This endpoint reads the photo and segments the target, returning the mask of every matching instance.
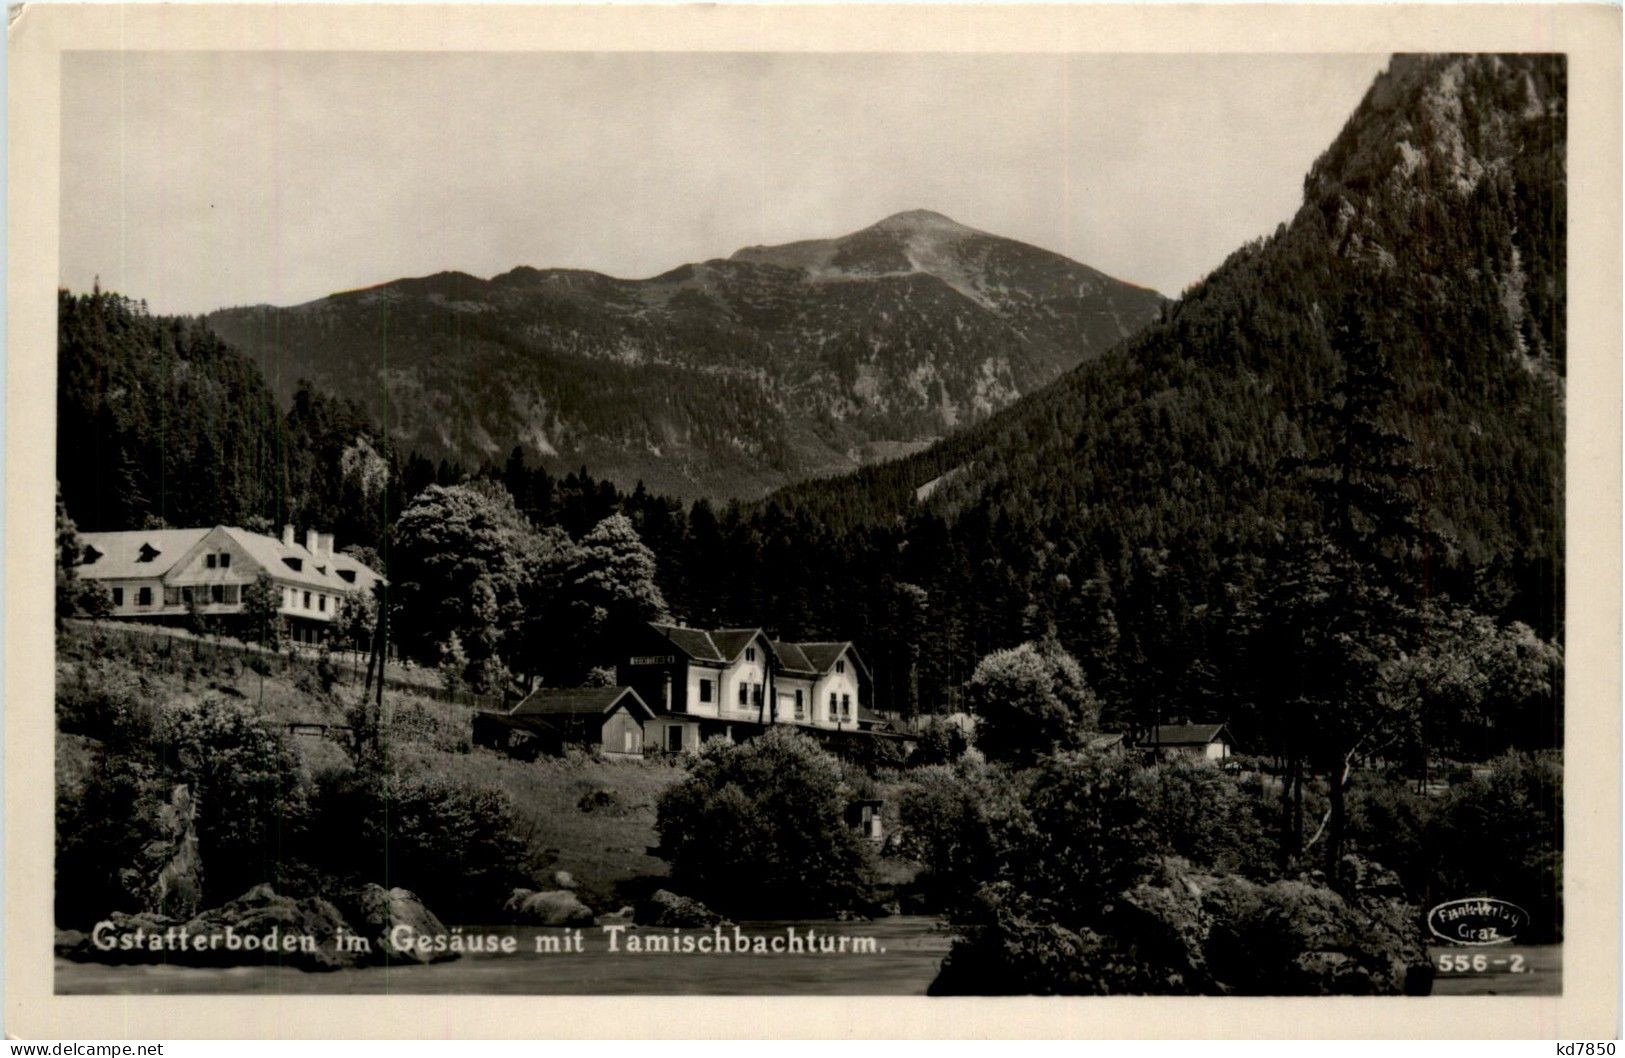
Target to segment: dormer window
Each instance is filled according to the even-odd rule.
[[[91,545],[85,545],[81,557],[81,564],[85,565],[89,565],[94,563],[103,557],[103,553]]]
[[[297,557],[284,557],[283,562],[293,571],[298,572],[302,570],[302,559]]]
[[[348,569],[341,569],[336,571],[339,577],[349,583],[355,583],[356,579],[356,571]]]
[[[161,552],[148,543],[143,543],[138,555],[137,562],[148,563],[154,560]]]

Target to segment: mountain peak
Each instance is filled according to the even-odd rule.
[[[948,230],[970,233],[971,229],[940,213],[925,209],[915,209],[890,215],[872,226],[872,230],[899,231],[941,231]]]

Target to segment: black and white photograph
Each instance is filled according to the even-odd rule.
[[[1584,968],[1565,958],[1577,893],[1565,887],[1566,751],[1582,733],[1566,707],[1571,69],[1563,50],[1481,51],[356,50],[66,49],[60,52],[54,418],[54,608],[39,750],[51,756],[50,991],[59,996],[919,996],[1166,996],[1559,997]]]

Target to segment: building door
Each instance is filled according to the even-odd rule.
[[[666,728],[667,736],[667,748],[674,752],[683,750],[683,728],[680,726],[670,726]]]

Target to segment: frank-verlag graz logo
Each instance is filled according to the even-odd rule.
[[[1487,897],[1473,897],[1444,902],[1432,908],[1427,915],[1428,928],[1434,936],[1456,944],[1473,945],[1493,945],[1511,943],[1530,921],[1529,913],[1517,905],[1504,900]]]

